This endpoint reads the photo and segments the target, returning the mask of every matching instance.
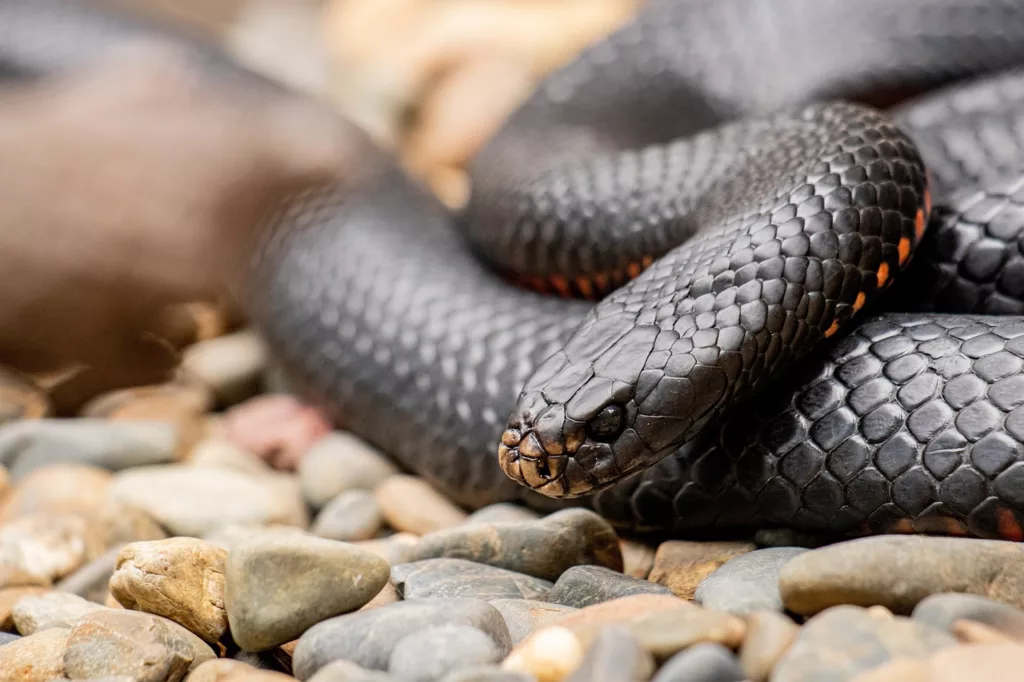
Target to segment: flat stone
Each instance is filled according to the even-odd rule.
[[[470,666],[454,671],[442,678],[442,682],[536,682],[536,678],[527,673],[505,670],[497,666]]]
[[[383,538],[352,543],[365,550],[384,558],[392,566],[411,562],[416,547],[419,541],[418,537],[410,533],[404,532],[399,532]]]
[[[60,462],[70,462],[91,465],[113,471],[174,461],[177,455],[180,434],[173,425],[157,422],[114,422],[103,419],[44,419],[32,421],[21,421],[0,425],[0,463],[8,468],[13,479],[18,481],[36,468]]]
[[[337,660],[320,669],[308,682],[392,682],[396,679],[384,672],[374,670],[368,670],[348,661],[342,660]]]
[[[56,463],[37,468],[23,478],[14,489],[0,513],[0,525],[21,517],[41,513],[71,513],[89,516],[94,514],[105,505],[112,476],[109,471],[96,467],[73,463]]]
[[[362,541],[374,538],[383,526],[383,519],[379,506],[373,493],[365,490],[350,490],[341,493],[321,509],[317,515],[310,530],[315,535],[329,539],[348,542]]]
[[[226,550],[197,538],[178,537],[161,540],[128,544],[121,550],[108,588],[114,598],[126,608],[162,616],[181,625],[209,643],[216,643],[224,638],[228,627],[228,620],[224,603]]]
[[[189,345],[182,355],[182,369],[190,376],[196,378],[211,390],[219,405],[230,405],[235,404],[253,395],[259,390],[262,373],[267,365],[268,352],[261,338],[252,331],[244,330]]]
[[[766,682],[778,661],[789,648],[799,631],[799,627],[787,616],[773,612],[763,612],[749,615],[746,619],[747,634],[740,649],[740,664],[749,682]]]
[[[501,614],[507,625],[513,644],[517,644],[534,631],[540,629],[566,615],[578,611],[577,608],[542,601],[518,599],[497,599],[489,601]]]
[[[645,580],[634,578],[601,566],[577,566],[567,570],[559,577],[547,599],[554,603],[581,608],[627,596],[639,594],[659,594],[672,595],[671,591],[662,585]]]
[[[138,682],[177,682],[185,677],[187,672],[214,657],[213,651],[197,637],[172,621],[150,614],[127,610],[105,609],[85,615],[69,630],[64,655],[65,674],[71,679],[120,675],[134,676]]]
[[[568,629],[557,626],[550,626],[539,631],[519,644],[503,662],[501,668],[508,671],[530,675],[539,682],[561,682],[574,673],[582,664],[585,648],[578,635]]]
[[[720,644],[732,649],[738,648],[746,634],[746,625],[744,621],[733,615],[704,608],[695,607],[688,609],[680,609],[651,614],[632,623],[629,629],[635,639],[659,661],[664,661],[683,649],[702,642]]]
[[[49,591],[46,587],[36,586],[22,587],[0,588],[0,631],[13,631],[15,628],[13,617],[13,610],[15,605],[23,598],[27,596],[45,594]]]
[[[264,525],[277,523],[306,527],[308,520],[297,486],[278,476],[254,477],[223,469],[199,468],[181,465],[145,467],[118,473],[110,493],[118,502],[141,509],[166,527],[173,535],[201,537],[221,526],[233,523]]]
[[[849,680],[858,674],[899,658],[912,659],[925,659],[937,651],[957,645],[956,640],[950,635],[918,621],[853,606],[836,606],[828,609],[811,618],[798,633],[793,643],[779,661],[771,675],[772,682],[808,682]]]
[[[926,661],[914,660],[900,660],[871,670],[856,677],[852,682],[962,682],[973,680],[988,682],[1018,682],[1021,678],[1021,670],[1024,665],[1024,646],[1017,644],[997,644],[956,647],[940,651]]]
[[[733,652],[719,644],[703,643],[694,645],[676,654],[664,664],[651,682],[741,682],[747,679]]]
[[[202,467],[228,469],[236,472],[253,476],[260,476],[268,474],[274,471],[264,460],[233,442],[223,437],[214,436],[206,438],[195,445],[189,454],[187,462],[194,467]]]
[[[620,539],[620,547],[623,558],[623,574],[633,577],[646,580],[649,576],[654,564],[656,549],[647,544],[627,539]]]
[[[664,585],[680,598],[692,600],[699,584],[709,575],[730,559],[755,550],[756,546],[750,543],[730,542],[710,542],[668,541],[659,545],[649,577],[652,582]]]
[[[391,570],[392,582],[405,600],[425,599],[442,599],[456,597],[472,597],[486,600],[495,599],[545,599],[551,590],[552,583],[535,577],[461,559],[440,558],[423,560],[396,566]]]
[[[509,633],[500,613],[488,603],[478,599],[455,598],[446,600],[403,601],[383,608],[344,615],[321,622],[307,630],[300,638],[294,653],[293,664],[294,676],[304,681],[328,664],[336,660],[343,659],[369,669],[386,670],[394,646],[407,635],[442,625],[466,625],[478,628],[489,635],[503,653],[511,648]]]
[[[394,646],[389,660],[388,673],[400,679],[421,682],[433,682],[462,666],[495,663],[500,662],[504,653],[489,635],[474,627],[462,625],[442,625],[408,635]]]
[[[295,680],[291,676],[275,671],[260,669],[242,662],[228,659],[216,659],[207,661],[196,667],[186,678],[186,682],[287,682]]]
[[[267,395],[252,398],[228,410],[223,419],[224,435],[233,442],[264,459],[277,469],[295,470],[305,453],[330,432],[331,424],[320,411],[288,395]]]
[[[379,484],[374,491],[382,513],[388,525],[396,530],[422,535],[462,524],[468,515],[422,479],[406,475],[396,475],[388,478]]]
[[[232,524],[219,527],[202,538],[206,541],[230,551],[236,544],[256,537],[271,536],[304,536],[308,534],[305,530],[296,526],[276,524],[270,525],[240,524]]]
[[[22,517],[0,527],[0,587],[33,586],[49,586],[56,580],[69,574],[103,551],[101,540],[85,518],[76,514],[44,514],[40,513]]]
[[[481,508],[470,514],[464,523],[468,524],[513,523],[524,523],[539,520],[542,516],[537,512],[522,505],[511,503],[495,503]]]
[[[236,545],[228,554],[226,576],[227,580],[226,605],[232,636],[242,648],[252,651],[265,650],[297,638],[310,627],[320,622],[358,609],[371,600],[388,583],[390,567],[384,560],[353,545],[310,536],[280,536],[257,537]]]
[[[89,613],[104,609],[102,605],[91,602],[74,595],[57,592],[49,592],[44,594],[25,596],[15,604],[12,610],[12,618],[17,631],[23,635],[30,635],[43,630],[56,627],[69,628],[82,617]]]
[[[568,678],[571,682],[620,682],[649,679],[655,668],[654,660],[632,637],[628,629],[620,626],[610,626],[600,631],[584,655],[577,670]]]
[[[64,656],[69,630],[62,628],[53,628],[0,646],[0,682],[49,682],[54,678],[63,679],[65,671]]]
[[[794,557],[807,551],[803,548],[771,548],[752,551],[728,560],[700,583],[695,592],[694,601],[706,607],[739,615],[743,615],[763,611],[782,612],[783,606],[778,586],[779,576],[783,566]]]
[[[113,547],[100,556],[80,568],[63,579],[54,586],[55,591],[73,594],[101,605],[108,594],[108,585],[115,568],[119,552],[124,545],[119,544]]]
[[[1024,606],[1024,546],[1015,542],[967,538],[900,535],[888,535],[853,540],[810,551],[794,558],[784,566],[780,574],[780,592],[787,608],[799,614],[812,614],[839,604],[867,606],[882,605],[899,614],[909,614],[920,601],[933,594],[955,592],[981,595],[1019,607]]]
[[[607,521],[588,509],[566,509],[535,521],[467,524],[432,533],[421,538],[414,556],[416,560],[443,557],[467,560],[554,581],[569,568],[580,565],[599,565],[621,572],[623,564],[617,536]]]
[[[957,620],[968,620],[988,625],[1015,639],[1024,640],[1024,612],[1006,604],[979,595],[954,593],[945,593],[929,596],[918,603],[912,614],[913,619],[926,623],[940,630],[950,631]]]
[[[398,468],[381,452],[351,433],[335,431],[323,437],[306,452],[299,463],[298,470],[304,497],[312,508],[319,509],[343,492],[354,490],[372,491],[384,480],[399,473]]]

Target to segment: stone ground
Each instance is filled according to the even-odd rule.
[[[752,542],[670,541],[654,545],[621,536],[593,512],[575,509],[542,516],[522,507],[498,504],[469,514],[350,434],[333,431],[317,412],[283,392],[258,337],[207,309],[198,309],[200,340],[186,351],[179,381],[96,397],[73,420],[50,418],[45,395],[11,373],[0,378],[0,681],[101,680],[123,682],[423,681],[898,682],[1023,679],[1024,660],[1024,547],[1010,542],[899,536],[859,539],[806,549],[796,536],[760,534]],[[451,204],[465,197],[464,161],[540,76],[628,16],[633,0],[341,0],[326,4],[295,2],[214,3],[234,24],[206,23],[246,59],[296,85],[331,98],[391,146]]]

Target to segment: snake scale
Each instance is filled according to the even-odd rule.
[[[468,507],[517,498],[543,507],[586,503],[624,529],[680,535],[712,528],[783,527],[841,534],[919,532],[1024,539],[1024,7],[1013,0],[646,0],[635,19],[544,80],[473,161],[470,204],[454,216],[382,151],[363,139],[350,176],[336,186],[312,189],[280,208],[253,256],[247,303],[253,318],[305,394],[354,431]],[[0,0],[0,77],[43,76],[133,32],[163,30],[70,0]]]

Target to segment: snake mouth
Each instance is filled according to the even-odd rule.
[[[571,460],[569,454],[552,455],[541,448],[536,435],[532,431],[522,434],[514,429],[507,429],[502,436],[502,441],[498,449],[498,456],[500,465],[506,475],[522,485],[550,497],[557,498],[572,497],[586,492],[580,485],[575,492],[566,473]]]

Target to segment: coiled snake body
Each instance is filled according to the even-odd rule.
[[[1024,539],[1024,69],[1024,6],[1012,0],[648,0],[632,22],[547,79],[475,159],[470,206],[454,217],[369,142],[346,183],[297,196],[269,225],[251,271],[249,310],[299,384],[343,423],[469,507],[513,499],[579,498],[622,527],[678,534],[709,527],[782,526],[839,533],[930,532]],[[60,0],[1,0],[0,74],[44,74],[142,26]],[[935,91],[885,113],[866,104],[901,93]]]

